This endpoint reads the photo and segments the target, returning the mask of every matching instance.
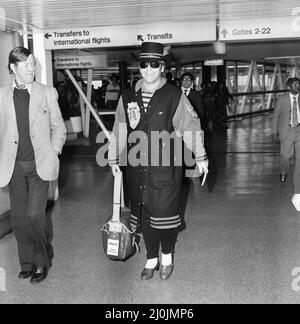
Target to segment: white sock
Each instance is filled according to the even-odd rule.
[[[158,260],[158,258],[153,258],[155,259],[148,259],[145,267],[147,269],[153,269],[157,266]]]
[[[162,265],[167,266],[171,265],[172,263],[172,253],[168,254],[163,254],[162,252]]]

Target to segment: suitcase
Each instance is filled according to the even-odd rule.
[[[115,261],[123,261],[127,260],[134,255],[138,248],[136,240],[136,230],[133,230],[130,223],[131,212],[129,208],[124,207],[123,184],[123,177],[121,172],[118,172],[115,177],[114,182],[114,199],[113,214],[101,228],[103,245],[104,251],[108,258]]]

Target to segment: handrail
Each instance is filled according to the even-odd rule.
[[[248,92],[242,93],[244,92],[238,93],[231,93],[231,95],[235,97],[246,96],[255,95],[270,94],[285,93],[289,91],[289,90],[272,90],[267,91],[262,91],[252,92]]]
[[[228,121],[237,119],[242,118],[249,117],[257,115],[270,113],[274,111],[274,109],[268,109],[266,110],[259,110],[251,112],[241,114],[231,115],[227,117],[227,119]]]
[[[98,115],[102,116],[103,115],[115,115],[116,113],[116,109],[102,109],[98,110]]]
[[[96,111],[91,104],[84,93],[82,89],[79,85],[70,71],[70,70],[67,69],[65,70],[70,79],[78,91],[80,95],[93,115],[95,119],[96,120],[108,139],[110,140],[111,138],[111,136],[109,132],[104,125]]]

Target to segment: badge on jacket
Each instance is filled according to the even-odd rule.
[[[132,103],[128,103],[128,107],[127,111],[129,119],[130,127],[133,129],[135,129],[138,125],[140,121],[141,116],[140,109],[137,103],[138,102],[130,102]]]

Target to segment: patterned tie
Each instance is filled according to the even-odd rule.
[[[297,109],[298,111],[297,107],[298,108],[296,97],[294,97],[292,112],[292,127],[297,127],[299,123],[298,120],[298,114]]]
[[[25,84],[20,84],[16,81],[18,80],[15,80],[15,84],[17,89],[20,90],[26,90],[27,89]]]

